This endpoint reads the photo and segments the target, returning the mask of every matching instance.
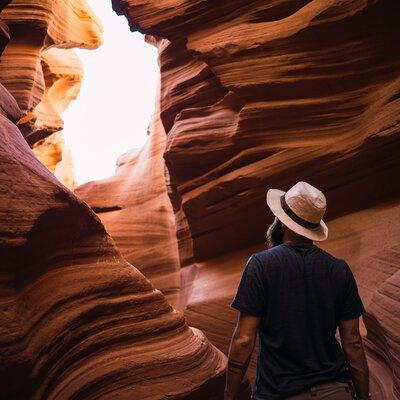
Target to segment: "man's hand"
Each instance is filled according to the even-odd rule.
[[[228,365],[226,379],[226,386],[224,396],[224,400],[234,400],[246,371],[253,351],[258,328],[261,318],[240,312],[239,315],[237,325],[234,332],[231,343],[228,358]]]

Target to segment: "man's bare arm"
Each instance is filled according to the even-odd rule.
[[[342,347],[348,364],[349,369],[356,393],[358,399],[369,399],[369,371],[364,349],[361,335],[359,329],[359,318],[355,319],[342,321],[339,326],[339,330],[341,338]]]
[[[232,339],[229,351],[228,360],[228,365],[226,379],[225,395],[224,400],[233,400],[237,394],[246,371],[254,348],[258,327],[260,322],[260,318],[243,313],[239,313],[238,321]]]

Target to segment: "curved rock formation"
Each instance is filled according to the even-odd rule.
[[[65,144],[64,137],[62,132],[57,132],[35,143],[32,149],[38,160],[42,162],[66,187],[72,190],[77,186],[77,183],[74,176],[74,171],[73,160],[71,152]]]
[[[166,135],[160,119],[159,111],[156,110],[149,128],[149,136],[145,144],[142,148],[128,152],[119,158],[115,175],[109,178],[94,182],[90,182],[78,187],[75,193],[89,204],[99,216],[125,258],[134,265],[138,265],[140,270],[152,283],[155,287],[163,292],[174,306],[179,307],[180,271],[174,217],[165,182],[165,167],[163,155],[165,149]],[[156,104],[157,110],[159,102],[157,98]]]
[[[101,223],[88,206],[63,187],[57,180],[35,157],[15,125],[1,115],[0,134],[0,164],[4,167],[1,173],[2,191],[0,202],[9,206],[1,214],[1,268],[2,284],[0,290],[0,381],[2,398],[63,399],[135,398],[146,399],[159,399],[161,395],[173,398],[203,398],[205,391],[208,398],[219,399],[223,389],[224,356],[211,346],[200,331],[190,329],[182,316],[169,305],[162,294],[157,290],[133,267],[122,258]]]
[[[329,218],[382,201],[384,197],[399,193],[398,180],[386,183],[399,172],[399,159],[393,156],[399,148],[398,119],[400,55],[396,48],[399,31],[396,16],[400,8],[396,2],[360,0],[349,2],[335,0],[251,2],[236,0],[213,6],[203,1],[172,1],[163,4],[155,0],[141,1],[113,0],[114,9],[127,16],[132,29],[170,39],[171,44],[162,54],[161,117],[168,136],[165,156],[169,172],[174,204],[180,202],[187,221],[196,259],[203,259],[246,244],[259,241],[267,220],[264,210],[264,191],[267,186],[287,187],[301,178],[320,187],[332,198]],[[346,209],[335,206],[336,200],[351,197]],[[371,183],[364,189],[365,176]]]
[[[220,398],[223,384],[224,357],[210,345],[200,331],[189,329],[181,315],[172,309],[163,296],[133,267],[122,258],[102,225],[91,210],[62,186],[48,170],[37,161],[15,125],[1,115],[0,136],[0,164],[8,167],[2,169],[2,204],[8,204],[1,217],[1,269],[2,283],[0,293],[1,311],[0,338],[0,382],[4,398],[62,399],[81,398],[158,399],[162,395],[171,398],[205,398]],[[14,115],[15,110],[7,110],[9,115]]]
[[[400,33],[397,17],[400,11],[400,3],[388,0],[358,1],[324,0],[278,0],[269,2],[237,0],[221,3],[181,0],[162,2],[155,0],[113,0],[113,9],[127,17],[132,29],[164,39],[160,52],[161,79],[160,114],[167,137],[165,155],[168,191],[175,211],[181,266],[186,266],[184,276],[191,275],[182,288],[189,323],[205,330],[211,339],[225,352],[233,320],[226,309],[235,288],[229,285],[240,276],[240,255],[232,252],[261,241],[271,216],[266,210],[264,198],[267,187],[286,189],[300,179],[322,188],[327,195],[333,236],[326,246],[339,256],[349,259],[360,285],[369,314],[366,322],[376,398],[399,397],[398,299],[400,291],[397,277],[400,265],[394,256],[395,237],[385,234],[388,224],[399,224],[399,213],[394,211],[400,195],[400,134],[400,54],[397,49]],[[377,219],[383,210],[388,213],[382,225]],[[384,203],[393,200],[396,205],[388,208]]]
[[[69,149],[65,147],[62,131],[64,125],[60,115],[79,94],[83,73],[83,68],[80,60],[73,50],[58,49],[54,47],[42,52],[42,67],[45,84],[45,90],[42,99],[39,104],[20,121],[23,125],[22,129],[29,144],[35,141],[32,147],[36,156],[46,166],[70,189],[74,189],[77,185],[74,175],[72,158]]]
[[[35,45],[24,47],[20,42],[27,31],[26,21],[31,18],[37,25],[33,33],[49,30],[44,35],[46,43],[61,42],[66,31],[76,43],[84,38],[75,23],[77,17],[90,24],[81,1],[23,2],[16,0],[5,15],[12,24],[13,39],[0,75],[16,96],[18,101],[0,84],[0,203],[2,207],[0,213],[0,397],[6,399],[66,400],[71,399],[171,399],[221,399],[224,383],[225,356],[211,345],[200,331],[188,327],[182,314],[173,309],[160,291],[155,289],[145,277],[122,257],[99,219],[89,207],[63,186],[45,166],[38,161],[15,123],[40,102],[43,94],[40,64],[42,46],[34,35],[26,36],[24,40],[34,38]],[[7,39],[5,29],[0,32],[1,43]]]
[[[23,113],[22,119],[17,123],[30,145],[63,128],[63,124],[59,114],[63,111],[70,101],[77,95],[82,74],[82,68],[78,59],[71,50],[64,50],[77,47],[91,49],[98,47],[101,43],[101,25],[89,8],[85,0],[43,0],[39,1],[29,0],[15,0],[2,11],[2,18],[9,27],[12,40],[3,53],[0,68],[0,80],[16,99]]]
[[[67,50],[55,48],[51,48],[41,53],[41,62],[45,84],[45,90],[42,99],[35,109],[27,114],[21,122],[24,124],[24,130],[27,131],[28,125],[34,121],[34,125],[29,127],[32,132],[26,137],[29,143],[35,142],[40,138],[62,130],[64,125],[60,115],[79,94],[83,73],[83,68],[80,60],[73,50]]]
[[[399,356],[400,352],[398,336],[400,331],[400,248],[398,241],[400,234],[399,218],[400,214],[400,202],[396,200],[338,218],[330,222],[331,237],[324,247],[348,261],[352,268],[357,280],[360,292],[368,312],[364,320],[367,330],[366,345],[374,360],[369,361],[373,372],[373,381],[375,388],[374,398],[381,399],[395,399],[400,397],[400,369]]]

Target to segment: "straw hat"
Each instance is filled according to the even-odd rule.
[[[322,219],[326,210],[326,199],[324,195],[320,190],[305,182],[299,182],[286,192],[275,189],[268,190],[266,197],[267,204],[275,216],[286,226],[293,231],[314,241],[324,241],[328,236],[328,228]]]

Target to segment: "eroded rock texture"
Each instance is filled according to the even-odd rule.
[[[115,175],[107,179],[87,183],[77,188],[76,194],[87,202],[99,216],[124,256],[132,264],[137,265],[154,286],[162,291],[173,305],[179,306],[180,268],[175,230],[175,221],[165,182],[165,167],[163,155],[165,149],[166,135],[160,119],[158,108],[159,102],[157,98],[157,108],[149,128],[149,136],[144,146],[140,149],[130,151],[119,158]]]
[[[83,72],[81,62],[72,49],[76,47],[91,49],[98,47],[101,43],[101,24],[92,13],[85,0],[31,1],[15,0],[2,11],[2,19],[7,23],[12,39],[2,56],[0,67],[0,80],[16,99],[22,112],[21,117],[17,124],[29,144],[35,148],[35,154],[66,186],[72,189],[76,186],[71,155],[63,143],[62,134],[58,133],[63,129],[63,121],[60,115],[76,97],[79,93]]]
[[[0,66],[0,80],[16,99],[22,112],[22,117],[18,124],[26,139],[30,145],[62,129],[63,125],[60,114],[76,96],[79,91],[80,83],[82,76],[82,68],[80,62],[71,49],[77,47],[91,49],[98,47],[101,43],[101,25],[88,6],[85,0],[42,0],[38,1],[20,0],[14,0],[2,11],[2,19],[8,25],[12,39],[3,54]]]
[[[30,130],[34,132],[34,137],[30,132],[28,141],[37,143],[37,139],[48,136],[50,133],[61,131],[64,125],[60,115],[79,94],[83,73],[83,68],[80,60],[73,50],[58,49],[53,47],[41,53],[41,62],[45,84],[45,90],[42,98],[34,110],[27,114],[23,121],[35,122],[33,126],[30,126]],[[27,130],[29,124],[25,122],[23,130]]]
[[[88,24],[92,23],[84,11],[85,2],[71,1],[60,2],[14,2],[4,12],[14,34],[4,65],[2,57],[0,78],[16,97],[16,100],[4,86],[0,85],[0,271],[0,398],[48,400],[91,399],[220,399],[223,391],[225,358],[221,352],[211,345],[199,330],[189,328],[182,314],[173,309],[164,296],[134,267],[124,259],[95,213],[56,179],[54,175],[37,159],[26,141],[38,125],[26,123],[25,138],[15,124],[41,102],[44,95],[40,52],[44,43],[62,43],[66,33],[75,44],[90,39],[77,29],[76,17]],[[7,42],[7,29],[2,23],[0,33],[0,44]],[[29,32],[25,23],[30,18],[32,25]],[[43,111],[43,117],[54,117],[48,111]],[[36,32],[42,42],[36,42]],[[34,46],[29,40],[35,37]]]
[[[356,277],[361,295],[369,313],[364,320],[367,330],[365,341],[367,347],[371,372],[373,397],[377,399],[399,399],[398,346],[400,288],[398,278],[400,267],[400,254],[398,240],[400,229],[398,222],[400,211],[399,202],[392,202],[346,215],[329,222],[330,232],[330,239],[321,246],[337,256],[347,260]],[[230,336],[236,322],[236,313],[227,307],[234,295],[245,264],[250,254],[262,250],[266,246],[260,244],[197,263],[192,269],[192,273],[195,277],[190,284],[181,288],[187,299],[185,315],[189,323],[196,327],[202,327],[208,338],[224,352],[228,351]],[[250,377],[254,377],[256,358],[254,354],[249,370]]]
[[[83,73],[82,63],[73,50],[52,47],[41,52],[41,63],[45,85],[45,89],[41,100],[36,107],[25,116],[20,122],[20,128],[26,135],[27,141],[31,143],[35,154],[41,162],[53,172],[59,180],[69,188],[74,189],[77,185],[74,175],[72,156],[65,144],[63,135],[61,131],[64,125],[61,114],[77,96],[80,90]]]
[[[385,398],[399,398],[399,289],[396,239],[397,231],[386,227],[399,224],[398,204],[400,197],[400,140],[399,131],[400,109],[400,54],[397,49],[400,37],[400,4],[392,1],[297,0],[208,2],[204,1],[113,0],[114,9],[128,18],[132,29],[164,39],[160,52],[161,79],[160,98],[160,116],[167,136],[165,154],[168,191],[175,212],[180,261],[183,268],[183,297],[189,322],[203,329],[220,348],[226,351],[234,317],[227,310],[244,262],[252,247],[237,255],[236,249],[262,242],[265,229],[271,218],[265,207],[265,190],[270,187],[286,189],[299,180],[304,180],[322,189],[327,194],[332,236],[326,246],[338,256],[348,258],[360,283],[369,314],[365,321],[376,395]]]
[[[191,329],[186,324],[184,318],[169,305],[160,291],[156,290],[139,272],[122,258],[99,220],[86,204],[79,200],[63,186],[35,157],[15,125],[2,116],[0,128],[0,154],[2,190],[2,204],[8,204],[1,214],[1,271],[2,281],[0,295],[1,310],[0,315],[0,382],[2,398],[63,399],[112,399],[158,399],[162,396],[196,398],[205,390],[216,400],[222,389],[222,377],[225,361],[221,353],[211,346],[200,331]]]
[[[55,133],[40,140],[33,145],[33,151],[37,158],[67,187],[72,190],[77,186],[77,183],[74,176],[74,168],[72,155],[70,149],[66,146],[62,132],[55,132]]]
[[[113,0],[114,8],[127,16],[133,29],[167,38],[172,42],[162,52],[161,116],[168,137],[165,158],[167,162],[174,202],[180,202],[188,223],[195,256],[199,259],[260,240],[263,224],[253,224],[264,215],[264,189],[273,186],[285,187],[302,178],[320,187],[331,197],[330,217],[380,201],[384,197],[398,192],[398,179],[393,179],[398,171],[398,105],[400,57],[397,47],[400,31],[396,16],[399,10],[397,2],[387,1],[251,1],[238,0],[217,4],[200,1],[145,1]],[[342,198],[347,198],[346,209],[339,205]]]

